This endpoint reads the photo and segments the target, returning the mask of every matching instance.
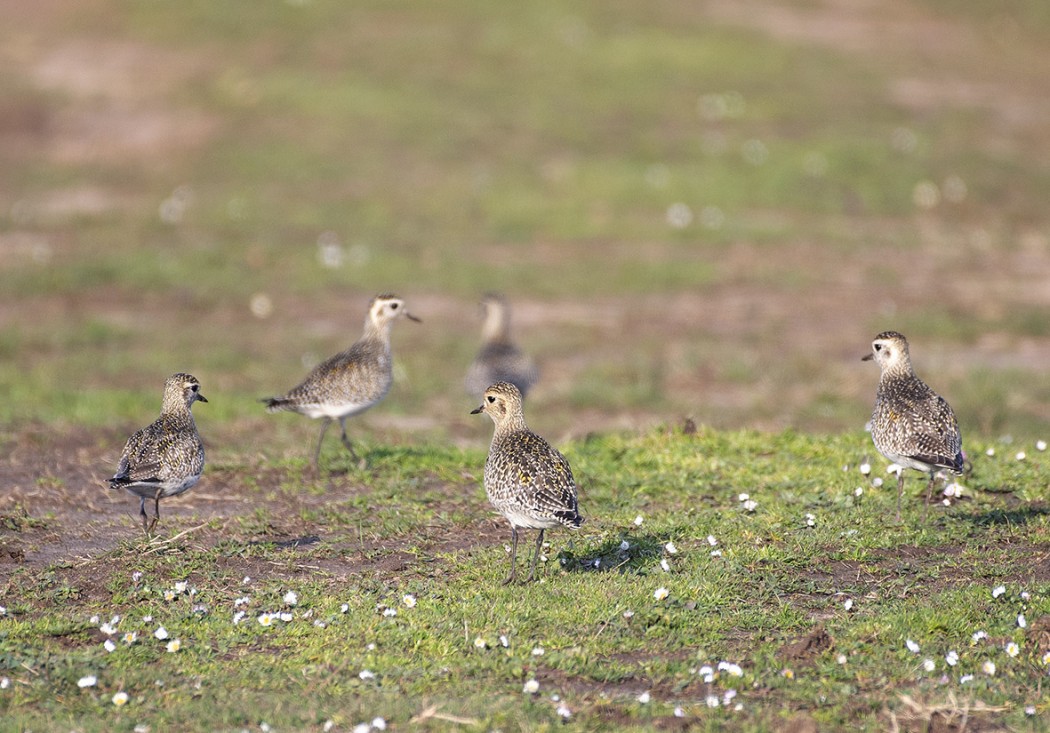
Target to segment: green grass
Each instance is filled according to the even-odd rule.
[[[1017,461],[1014,446],[972,442],[974,472],[963,480],[966,498],[920,522],[919,474],[910,480],[903,524],[892,523],[893,480],[875,488],[883,461],[866,478],[857,467],[870,448],[863,433],[824,437],[702,430],[694,436],[663,429],[641,436],[607,435],[563,446],[577,474],[586,522],[579,532],[552,531],[539,583],[504,587],[506,527],[484,519],[489,511],[477,483],[484,452],[431,446],[367,446],[368,469],[350,466],[333,441],[324,457],[330,470],[348,469],[344,478],[307,479],[300,464],[276,466],[262,489],[248,466],[231,457],[211,480],[258,506],[254,514],[200,521],[168,514],[158,543],[140,540],[129,518],[117,548],[84,560],[15,570],[2,593],[7,612],[0,620],[0,674],[12,682],[0,696],[0,714],[15,729],[75,725],[79,730],[150,729],[319,729],[330,719],[343,729],[379,716],[398,729],[429,708],[473,721],[464,728],[595,730],[610,724],[643,730],[665,725],[677,708],[699,728],[776,729],[793,710],[810,715],[821,727],[884,730],[891,714],[909,716],[904,695],[932,709],[942,704],[1012,728],[1033,725],[1023,709],[1034,704],[1043,717],[1050,703],[1036,685],[1048,672],[1040,640],[1017,626],[1020,612],[1032,626],[1050,618],[1050,588],[1037,560],[1050,537],[1046,454],[1029,447],[1029,459]],[[832,645],[787,657],[781,648],[819,627],[827,629]],[[10,539],[57,526],[53,519],[5,520]],[[161,625],[182,647],[171,654],[152,633]],[[97,629],[115,615],[122,617],[112,638]],[[752,513],[743,509],[738,494],[747,492],[759,505]],[[261,625],[261,614],[284,612],[292,618]],[[303,537],[302,546],[255,537]],[[79,690],[76,681],[91,673],[96,686]],[[118,709],[110,699],[122,690],[130,701]],[[540,684],[535,696],[521,692],[531,678]],[[960,659],[954,668],[943,660],[953,649]],[[704,665],[716,668],[709,683],[702,680]],[[981,671],[986,660],[997,665],[994,676]],[[717,664],[739,664],[741,677]],[[562,703],[572,716],[559,723]]]

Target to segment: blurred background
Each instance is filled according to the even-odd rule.
[[[492,426],[467,414],[477,401],[462,389],[463,374],[479,345],[481,293],[500,290],[513,306],[515,340],[541,364],[542,375],[526,406],[530,425],[555,439],[693,420],[710,426],[819,431],[859,430],[868,418],[879,373],[860,361],[881,329],[906,333],[917,372],[953,404],[967,434],[1039,436],[1050,416],[1050,9],[1044,0],[674,0],[521,3],[303,0],[225,2],[141,0],[6,0],[0,7],[0,422],[6,443],[37,430],[120,437],[155,417],[165,376],[182,369],[197,376],[211,402],[196,411],[209,444],[239,449],[262,444],[304,456],[318,426],[302,417],[266,415],[255,399],[287,390],[314,364],[358,339],[370,297],[395,291],[425,323],[399,322],[392,333],[398,380],[386,402],[350,424],[354,439],[488,441]]]

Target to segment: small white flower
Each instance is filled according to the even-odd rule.
[[[188,588],[188,582],[181,581],[174,584],[174,589],[176,593],[181,594],[186,592]]]
[[[865,462],[859,465],[859,469],[862,475],[868,476],[871,472],[871,466],[869,462]]]
[[[1006,591],[1005,585],[1000,585],[993,588],[992,593],[992,598],[996,599],[1003,595]]]
[[[322,729],[323,733],[329,733],[335,726],[335,722],[331,719],[327,719],[323,725]]]
[[[989,447],[986,451],[986,455],[990,457],[995,455],[995,450],[993,447]]]
[[[397,610],[393,608],[389,608],[384,609],[383,614],[384,617],[392,617],[397,615]]]
[[[154,633],[155,638],[159,640],[164,640],[168,639],[169,635],[168,631],[162,626],[159,626]]]
[[[1041,660],[1044,665],[1050,666],[1050,652],[1048,652],[1043,655]]]
[[[95,624],[99,623],[100,619],[97,615],[92,615],[89,620],[89,623],[94,624]]]
[[[286,612],[282,612],[276,617],[283,622],[290,622],[293,618],[293,614]]]
[[[859,486],[855,488],[853,492],[854,496],[859,498],[863,495],[864,491],[863,487]]]
[[[715,708],[719,707],[720,703],[719,698],[715,695],[708,695],[705,700],[707,707],[711,708]]]
[[[662,558],[660,562],[661,568],[666,572],[670,572],[670,567],[669,563],[666,558]]]
[[[563,719],[569,719],[571,716],[571,710],[563,703],[556,709],[556,713]]]
[[[721,557],[723,553],[721,549],[717,549],[713,550],[710,554],[712,558],[717,558]]]
[[[633,611],[628,609],[623,612],[623,616],[625,619],[629,619],[633,617],[635,615]]]
[[[1025,601],[1026,601],[1030,600],[1030,596],[1029,592],[1023,590],[1020,594],[1021,599]]]
[[[743,502],[742,506],[745,510],[749,512],[753,512],[757,509],[758,503],[753,500],[748,500]]]
[[[117,707],[121,707],[128,703],[129,697],[126,692],[120,691],[113,695],[112,700],[113,705]]]
[[[840,653],[837,657],[836,661],[840,665],[844,665],[847,663],[848,659],[846,655]]]
[[[684,709],[680,706],[676,706],[673,711],[674,717],[679,718],[685,718],[685,713]]]
[[[347,603],[343,603],[340,608],[341,613],[346,614],[349,610],[349,606]]]
[[[871,482],[873,487],[878,488],[883,486],[884,480],[880,477],[875,477]]]
[[[282,601],[287,605],[291,606],[295,606],[298,601],[298,597],[297,593],[293,590],[288,590],[284,595]]]
[[[99,628],[102,633],[108,635],[112,635],[116,634],[117,630],[115,626],[109,623],[103,623]]]
[[[923,661],[923,667],[926,672],[931,672],[935,671],[936,667],[934,660],[928,658]]]
[[[990,660],[987,660],[982,664],[981,669],[983,673],[989,676],[994,676],[997,669],[995,663]]]
[[[976,644],[987,637],[987,633],[982,630],[978,630],[972,634],[971,639],[972,643]]]
[[[1038,440],[1035,445],[1037,450],[1041,452],[1047,450],[1047,442],[1044,440]]]
[[[735,677],[740,677],[743,675],[743,671],[739,664],[724,662],[719,662],[719,669],[724,671],[729,675]]]
[[[743,502],[747,501],[751,498],[750,497],[748,493],[740,493],[738,496],[738,500],[739,502]]]
[[[660,587],[654,591],[654,598],[659,601],[666,599],[670,593],[666,587]]]
[[[111,653],[117,649],[116,644],[111,640],[107,639],[103,645],[107,652]]]
[[[358,675],[361,680],[366,680],[375,679],[376,676],[375,673],[367,669],[362,669]]]
[[[250,576],[245,576],[242,580],[242,584],[246,585],[247,584],[251,583],[251,580]]]
[[[376,730],[386,730],[387,725],[385,719],[381,717],[375,717],[371,723],[371,727]]]
[[[97,683],[97,677],[93,675],[89,675],[82,677],[78,680],[77,684],[79,688],[83,688],[94,687]]]
[[[10,679],[6,677],[2,677],[4,678],[0,678],[0,690],[7,690],[10,686]]]
[[[153,619],[152,615],[144,615],[142,618],[143,623],[147,624],[151,623]]]
[[[274,616],[268,612],[264,612],[258,616],[257,620],[260,625],[266,627],[271,626],[274,620]]]
[[[641,526],[644,520],[643,519],[642,515],[638,514],[633,521],[633,523],[637,526]]]
[[[625,540],[623,540],[620,544],[619,548],[621,551],[625,551],[629,550],[630,546],[629,542]]]
[[[704,665],[697,670],[697,675],[701,677],[705,683],[711,683],[714,679],[714,669],[709,665]]]
[[[172,601],[175,599],[176,595],[175,591],[168,589],[170,590],[165,590],[163,596],[166,601]]]
[[[959,680],[960,684],[965,684],[971,682],[974,678],[974,674],[966,674],[961,676]]]
[[[505,635],[500,635],[499,639],[500,645],[504,648],[509,648],[509,638]]]
[[[1029,705],[1024,708],[1025,715],[1030,717],[1035,715],[1036,711],[1036,707],[1033,705]]]
[[[1027,627],[1027,623],[1026,618],[1024,614],[1018,614],[1017,619],[1017,623],[1018,627],[1023,629]]]
[[[487,648],[487,643],[484,638],[479,636],[475,638],[473,644],[476,648],[483,649]]]
[[[706,539],[708,544],[713,547],[717,546],[719,544],[717,539],[712,535],[709,534]]]
[[[531,652],[532,656],[543,656],[545,653],[545,649],[540,646],[532,648]]]
[[[538,691],[540,686],[537,680],[532,678],[525,682],[523,689],[523,693],[528,694],[536,694]]]
[[[405,594],[402,598],[402,602],[406,607],[410,608],[414,608],[417,602],[415,596],[411,594]]]
[[[815,522],[816,518],[812,513],[806,513],[805,516],[807,526],[811,527],[815,526]]]
[[[945,661],[948,666],[953,667],[957,664],[959,660],[959,656],[957,652],[951,649],[945,656]]]
[[[844,608],[847,612],[851,610],[854,604],[853,599],[846,599],[843,604]]]
[[[642,704],[647,704],[651,701],[651,696],[649,691],[645,691],[637,697],[637,701]]]
[[[247,596],[246,596],[235,599],[234,604],[235,607],[245,606],[250,602],[250,598]]]
[[[669,541],[669,542],[665,544],[664,548],[668,554],[673,555],[678,554],[678,550],[673,542]]]
[[[351,733],[370,733],[371,727],[369,723],[363,722],[356,725],[351,729]]]
[[[178,652],[181,648],[181,641],[177,639],[169,641],[166,645],[166,653],[174,653]]]
[[[907,639],[905,643],[908,650],[915,654],[919,653],[921,647],[917,643],[910,639]]]
[[[134,644],[137,640],[137,632],[126,632],[122,638],[125,644],[129,645]]]
[[[234,625],[238,625],[247,613],[244,611],[237,611],[233,617],[233,621]]]
[[[1009,657],[1017,657],[1020,652],[1020,646],[1015,642],[1008,642],[1005,647],[1005,651]]]
[[[1025,460],[1026,458],[1026,453],[1023,451],[1018,451],[1015,456],[1016,460],[1021,461]]]

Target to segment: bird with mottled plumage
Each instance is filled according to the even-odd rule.
[[[961,448],[961,436],[956,418],[948,402],[934,391],[915,374],[911,363],[908,342],[904,336],[894,330],[877,334],[872,344],[872,351],[862,360],[874,360],[881,370],[871,422],[871,435],[876,449],[886,458],[902,467],[898,475],[897,518],[899,522],[904,480],[904,468],[912,468],[929,474],[926,501],[928,507],[936,474],[943,469],[959,474],[963,469],[964,459]]]
[[[194,376],[184,373],[177,373],[166,379],[160,416],[154,423],[134,433],[126,442],[115,475],[109,480],[110,488],[124,489],[140,498],[140,512],[145,533],[150,533],[159,520],[159,503],[161,498],[179,495],[195,485],[200,478],[204,467],[205,453],[191,410],[194,401],[208,402],[200,391],[200,383]],[[154,518],[149,522],[145,506],[146,499],[153,499],[155,506]]]
[[[576,529],[585,521],[578,511],[577,488],[568,461],[545,440],[528,429],[524,419],[521,391],[509,382],[496,382],[485,391],[481,405],[470,414],[487,413],[493,421],[495,428],[484,470],[484,486],[489,501],[508,521],[512,528],[511,570],[502,584],[509,584],[516,579],[516,555],[519,528],[539,529],[528,581],[533,580],[546,529],[562,526]]]
[[[475,397],[482,395],[489,386],[500,380],[514,384],[525,396],[538,378],[538,370],[533,360],[512,341],[510,334],[510,307],[504,296],[494,293],[484,295],[481,302],[483,314],[482,346],[468,369],[465,379],[467,393]]]
[[[403,300],[392,294],[382,294],[371,300],[362,337],[348,348],[317,365],[300,384],[284,395],[262,399],[269,412],[290,411],[323,420],[313,460],[314,468],[318,466],[320,450],[326,432],[332,420],[338,420],[342,430],[341,438],[344,445],[356,459],[356,453],[347,437],[345,425],[346,419],[361,413],[380,402],[388,393],[393,381],[390,331],[392,323],[402,316],[418,322],[418,318],[407,312]]]

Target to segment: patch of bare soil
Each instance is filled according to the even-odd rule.
[[[777,658],[787,665],[803,665],[812,663],[821,655],[834,647],[834,641],[823,625],[818,625],[806,634],[785,644],[778,649],[776,653]]]

